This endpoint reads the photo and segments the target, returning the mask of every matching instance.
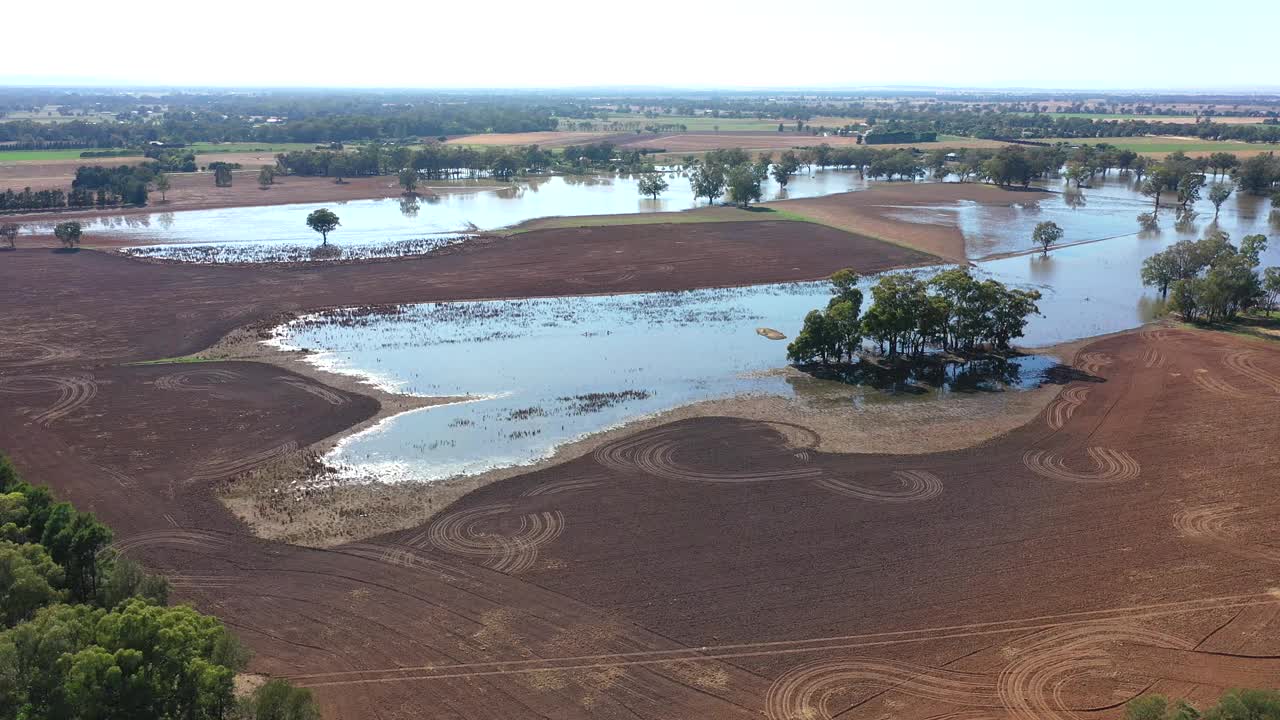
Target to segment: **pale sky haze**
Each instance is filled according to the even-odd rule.
[[[497,88],[601,86],[734,87],[861,87],[883,85],[1089,89],[1229,89],[1280,88],[1280,0],[1221,2],[1086,0],[1071,2],[841,2],[837,1],[621,2],[573,0],[437,2],[284,2],[232,0],[207,3],[142,1],[105,12],[100,2],[64,0],[57,3],[10,3],[5,10],[7,31],[0,72],[0,84],[73,84],[356,87]]]

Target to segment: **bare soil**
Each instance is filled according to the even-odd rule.
[[[386,262],[233,267],[149,262],[91,250],[68,253],[25,248],[0,254],[0,306],[6,307],[6,343],[0,346],[0,369],[31,364],[80,364],[88,362],[149,360],[188,354],[209,347],[235,328],[271,320],[281,314],[335,306],[657,290],[819,279],[847,266],[864,273],[937,261],[932,256],[816,224],[786,221],[628,226],[537,230],[507,238],[480,238],[417,258]]]
[[[971,446],[930,453],[836,450],[819,431],[769,419],[693,417],[616,436],[576,459],[488,485],[462,497],[425,525],[331,548],[309,548],[255,538],[215,498],[229,480],[373,416],[377,402],[271,365],[244,361],[124,367],[121,361],[202,348],[238,325],[291,309],[328,304],[565,292],[570,277],[593,273],[611,290],[771,280],[843,266],[850,236],[768,235],[763,223],[715,223],[641,234],[549,231],[424,261],[289,270],[174,268],[87,252],[65,255],[29,250],[0,256],[0,304],[6,308],[6,341],[0,348],[0,440],[22,471],[115,526],[118,550],[174,577],[177,598],[223,617],[257,653],[251,669],[313,687],[327,718],[908,718],[1114,718],[1128,698],[1149,690],[1203,701],[1232,686],[1274,686],[1280,675],[1280,542],[1275,478],[1280,464],[1274,413],[1280,390],[1280,353],[1270,343],[1231,335],[1160,327],[1098,340],[1071,356],[1077,371],[1031,421]]]
[[[1010,190],[978,183],[883,183],[864,191],[838,194],[816,198],[778,201],[764,206],[796,213],[819,222],[860,234],[895,242],[960,263],[967,262],[964,237],[959,226],[908,222],[892,217],[891,212],[901,212],[902,208],[968,200],[993,205],[1010,205],[1029,201],[1027,196],[1043,196],[1045,190]]]

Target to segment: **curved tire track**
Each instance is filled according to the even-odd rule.
[[[942,481],[933,473],[917,470],[893,471],[892,475],[903,485],[902,490],[882,490],[864,486],[844,480],[825,476],[815,481],[816,485],[832,492],[848,497],[872,502],[897,504],[926,501],[941,495],[944,489]]]
[[[1023,456],[1023,464],[1034,473],[1044,478],[1066,482],[1093,484],[1098,483],[1115,483],[1135,480],[1140,476],[1141,468],[1137,461],[1126,452],[1103,447],[1090,447],[1086,451],[1096,469],[1085,471],[1080,471],[1069,468],[1064,460],[1058,453],[1043,450],[1027,451]]]
[[[889,690],[914,697],[961,706],[991,706],[998,701],[997,690],[991,676],[963,673],[875,658],[856,658],[840,660],[821,660],[798,666],[777,679],[767,691],[764,713],[772,720],[827,720],[841,714],[845,708],[832,707],[832,701],[844,691],[851,689],[876,689]]]
[[[1087,399],[1090,389],[1086,387],[1070,387],[1059,394],[1047,407],[1045,413],[1045,419],[1048,426],[1055,431],[1062,429],[1076,411]]]
[[[4,378],[0,378],[0,394],[12,394],[16,395],[58,393],[58,399],[49,407],[31,416],[32,421],[45,427],[65,417],[90,401],[98,394],[98,384],[88,377],[72,377],[48,375],[26,375]]]
[[[817,468],[786,468],[771,470],[740,472],[723,472],[699,470],[677,462],[675,456],[681,444],[681,430],[660,429],[637,434],[619,441],[600,446],[594,453],[595,460],[604,467],[621,472],[639,471],[655,477],[670,480],[719,484],[729,484],[808,479],[817,479],[823,474]],[[791,454],[779,455],[796,460]]]
[[[481,529],[485,523],[511,514],[512,508],[508,503],[469,509],[447,515],[434,521],[427,529],[405,542],[410,546],[418,546],[424,541],[443,551],[464,556],[483,558],[483,565],[499,572],[514,574],[528,570],[535,564],[540,548],[558,538],[564,527],[563,514],[559,511],[545,511],[519,515],[519,527],[509,532],[494,532]]]

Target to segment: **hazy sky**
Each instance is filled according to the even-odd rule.
[[[801,87],[900,84],[981,87],[1100,88],[1279,87],[1280,2],[1269,0],[1220,1],[1078,0],[1074,2],[798,1],[723,1],[511,0],[341,3],[226,0],[211,3],[142,1],[129,4],[127,12],[107,12],[100,0],[60,0],[55,3],[8,3],[0,83],[19,83],[375,87],[539,87],[621,85],[692,87]]]

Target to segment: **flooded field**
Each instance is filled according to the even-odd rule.
[[[475,400],[402,414],[374,430],[350,438],[327,458],[351,477],[434,480],[547,458],[561,444],[647,415],[696,401],[745,393],[795,394],[794,378],[784,377],[786,340],[771,340],[756,331],[767,327],[793,337],[808,310],[825,304],[831,295],[825,282],[686,292],[413,305],[389,313],[347,309],[304,318],[280,330],[277,341],[281,346],[316,350],[309,360],[326,369],[364,377],[385,389],[423,395],[467,395]],[[931,378],[928,387],[905,373],[882,388],[851,388],[850,403],[926,400],[944,393],[1035,386],[1052,360],[1030,355],[980,375],[952,370]]]
[[[441,184],[435,193],[426,185],[416,199],[392,198],[325,203],[245,207],[95,218],[85,222],[86,231],[110,235],[126,235],[150,246],[129,251],[144,256],[207,262],[243,262],[300,259],[319,239],[303,222],[308,212],[327,206],[341,217],[342,226],[329,237],[332,243],[357,256],[389,256],[403,253],[396,249],[424,244],[446,244],[467,231],[490,231],[540,217],[675,211],[696,207],[687,177],[671,171],[667,178],[670,188],[657,200],[639,196],[637,175],[554,176],[526,178],[503,184],[489,180]],[[764,200],[821,196],[866,187],[855,171],[828,170],[795,176],[784,191],[773,179],[764,183]],[[50,227],[32,226],[31,232],[52,232]]]
[[[409,413],[343,443],[329,458],[348,476],[432,480],[542,460],[566,442],[651,414],[701,400],[747,393],[795,396],[803,390],[784,372],[786,339],[771,340],[756,331],[767,328],[793,338],[808,310],[825,305],[830,294],[826,282],[685,292],[437,304],[404,307],[390,314],[345,310],[307,318],[279,330],[281,346],[317,350],[310,360],[327,369],[363,377],[389,390],[432,396],[464,395],[475,401]],[[1129,329],[1157,317],[1162,307],[1155,293],[1141,285],[1138,269],[1145,258],[1181,238],[1198,237],[1212,216],[1211,206],[1194,229],[1175,230],[1170,209],[1162,232],[1134,233],[1134,215],[1147,208],[1122,182],[1086,189],[1085,206],[1054,194],[1017,208],[992,208],[973,205],[902,210],[913,222],[945,222],[945,213],[957,213],[974,254],[1024,252],[1033,223],[1052,218],[1067,230],[1066,242],[1104,238],[1108,240],[1059,248],[1045,257],[1037,252],[998,257],[978,263],[977,274],[1042,292],[1041,315],[1032,319],[1020,346],[1037,347]],[[968,369],[930,378],[901,378],[885,387],[861,387],[850,392],[849,403],[920,401],[967,389],[1033,387],[1050,361],[1031,355],[974,380]],[[1266,232],[1266,204],[1234,197],[1223,209],[1219,225],[1237,239],[1250,232]],[[1264,265],[1280,265],[1280,246],[1264,253]]]
[[[969,201],[929,206],[901,206],[891,208],[888,215],[904,222],[958,226],[965,236],[967,256],[974,259],[1029,250],[1031,234],[1038,222],[1053,221],[1064,229],[1063,244],[1114,238],[1138,234],[1137,214],[1151,211],[1153,202],[1136,191],[1133,177],[1112,175],[1108,178],[1097,178],[1091,187],[1076,189],[1060,179],[1034,185],[1052,192],[1028,194],[1026,201],[1009,206],[990,205]],[[1222,206],[1218,223],[1235,237],[1256,233],[1274,232],[1268,222],[1270,203],[1264,198],[1235,194]],[[1160,236],[1174,235],[1178,239],[1197,239],[1213,220],[1214,208],[1207,198],[1194,205],[1198,217],[1191,224],[1176,228],[1171,195],[1162,201]]]

